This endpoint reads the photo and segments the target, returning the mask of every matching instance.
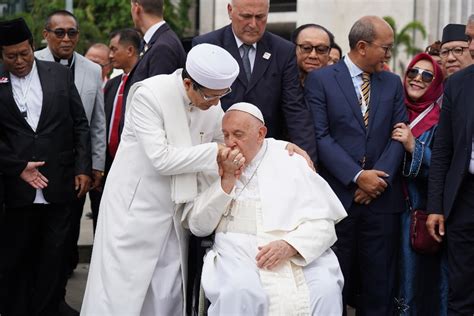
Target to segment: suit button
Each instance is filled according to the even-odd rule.
[[[36,158],[36,156],[32,156],[32,160],[35,160]]]
[[[34,138],[37,139],[38,137],[39,136],[35,134]]]

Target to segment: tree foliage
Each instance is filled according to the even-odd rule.
[[[78,44],[77,51],[83,53],[92,44],[97,42],[108,43],[108,34],[112,31],[122,28],[129,27],[133,27],[133,23],[130,12],[130,1],[118,0],[74,0],[74,14],[78,19],[80,27],[80,40]],[[21,16],[25,19],[33,34],[36,46],[38,48],[45,46],[42,34],[46,17],[50,12],[60,9],[64,9],[65,0],[28,0],[26,11],[5,18],[8,19]],[[175,5],[169,0],[164,0],[165,5],[164,18],[170,26],[179,36],[183,36],[190,25],[188,14],[191,3],[191,0],[187,0],[173,1]]]
[[[389,16],[385,16],[384,19],[392,28],[394,32],[394,44],[392,54],[392,70],[395,71],[397,70],[397,58],[403,45],[405,53],[408,58],[409,58],[423,50],[415,46],[414,39],[411,35],[418,31],[421,35],[424,40],[426,37],[426,30],[424,26],[421,22],[415,20],[406,24],[399,32],[396,23],[393,17]],[[400,69],[404,69],[404,66],[402,62],[399,63]]]

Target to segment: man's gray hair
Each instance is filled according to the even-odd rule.
[[[374,41],[376,37],[376,33],[374,25],[373,20],[366,17],[364,17],[355,22],[350,31],[348,36],[350,49],[355,49],[358,42],[361,41],[365,41],[370,43]]]
[[[467,25],[468,24],[473,24],[474,22],[474,14],[471,14],[468,19]]]

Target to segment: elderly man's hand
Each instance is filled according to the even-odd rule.
[[[20,175],[21,180],[22,179],[34,188],[37,189],[42,189],[46,188],[48,183],[48,179],[43,175],[41,174],[37,168],[44,165],[45,164],[44,160],[43,162],[28,162],[27,165]]]
[[[90,177],[87,175],[81,174],[75,176],[75,190],[78,191],[77,196],[79,198],[83,197],[89,190],[91,186],[92,181]]]
[[[262,269],[272,269],[293,256],[297,254],[296,249],[284,240],[276,240],[278,241],[273,241],[266,245],[258,248],[259,252],[256,257],[257,266]]]
[[[427,219],[426,224],[429,234],[438,242],[442,242],[443,237],[445,234],[445,228],[444,224],[445,220],[444,219],[444,215],[438,214],[430,214]]]
[[[104,172],[102,171],[93,169],[92,172],[92,185],[90,189],[91,190],[96,190],[100,192],[102,191],[102,181],[104,174]]]
[[[376,198],[383,193],[388,185],[386,181],[382,178],[388,177],[388,174],[382,171],[373,169],[374,170],[363,170],[357,179],[357,185],[372,198]]]
[[[357,188],[354,195],[354,202],[361,204],[368,205],[373,199],[365,192],[362,189],[358,188]]]
[[[294,153],[295,153],[303,157],[306,161],[309,167],[315,171],[316,171],[316,169],[311,159],[307,153],[307,152],[302,149],[298,146],[292,143],[288,143],[286,147],[286,149],[291,157]]]
[[[245,159],[238,149],[225,148],[221,151],[218,158],[219,172],[221,179],[221,186],[224,192],[229,193],[231,192],[235,184],[235,182],[240,176],[244,167]]]

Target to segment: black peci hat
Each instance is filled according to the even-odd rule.
[[[455,41],[466,41],[467,43],[468,38],[465,33],[466,27],[466,25],[462,24],[448,24],[443,28],[442,41],[441,45],[442,45],[448,42]]]
[[[13,20],[0,22],[0,46],[8,46],[18,44],[24,41],[28,40],[32,38],[32,34],[23,18],[19,18]]]

